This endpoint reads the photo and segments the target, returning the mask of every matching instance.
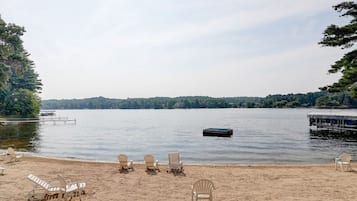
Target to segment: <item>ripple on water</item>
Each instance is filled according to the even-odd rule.
[[[77,125],[54,125],[48,124],[28,127],[24,129],[7,129],[6,132],[21,130],[23,133],[7,133],[8,138],[22,140],[22,144],[32,144],[28,149],[47,156],[68,157],[99,160],[117,161],[117,154],[126,153],[133,161],[143,161],[143,156],[148,153],[153,154],[157,160],[167,162],[167,152],[179,151],[183,161],[191,163],[307,163],[311,162],[318,163],[328,162],[342,152],[348,152],[357,157],[357,138],[353,136],[334,136],[310,134],[308,126],[307,114],[313,111],[313,109],[194,109],[190,110],[62,110],[56,111],[57,115],[77,119]],[[209,127],[227,127],[235,130],[232,138],[202,137],[202,130]],[[351,110],[357,113],[357,110]]]

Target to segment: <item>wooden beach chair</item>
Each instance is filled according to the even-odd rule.
[[[7,155],[9,158],[9,162],[13,162],[20,161],[20,160],[23,156],[23,154],[16,154],[13,148],[12,147],[8,147],[7,154]]]
[[[146,171],[154,172],[159,171],[160,173],[160,170],[158,166],[158,160],[155,161],[153,156],[150,154],[148,154],[144,156],[144,160],[146,165]]]
[[[346,153],[343,153],[336,158],[335,159],[335,169],[337,170],[338,166],[339,167],[341,171],[347,170],[345,171],[351,171],[352,169],[350,161],[352,160],[352,156],[351,155]]]
[[[195,182],[192,187],[192,201],[196,201],[200,199],[204,199],[212,201],[213,199],[213,195],[212,193],[215,188],[213,182],[207,179],[202,179]]]
[[[169,153],[168,156],[169,163],[168,164],[168,171],[166,172],[171,172],[175,174],[175,175],[179,173],[183,173],[183,164],[181,160],[180,159],[180,154],[177,152],[172,152],[174,153]]]
[[[119,164],[119,171],[122,172],[128,172],[130,170],[134,171],[133,165],[133,161],[128,161],[128,159],[127,155],[121,154],[118,156]]]

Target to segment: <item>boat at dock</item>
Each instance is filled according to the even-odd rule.
[[[225,137],[231,137],[233,134],[233,130],[228,128],[207,128],[203,130],[203,136],[208,136]]]

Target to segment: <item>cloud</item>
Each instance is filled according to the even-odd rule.
[[[119,97],[175,96],[184,95],[236,96],[241,95],[257,95],[262,96],[272,93],[297,92],[313,90],[335,80],[336,76],[325,75],[332,62],[341,56],[341,52],[329,49],[319,48],[316,44],[322,32],[319,28],[328,26],[327,20],[339,17],[331,7],[340,2],[333,0],[273,0],[233,1],[229,0],[161,1],[44,1],[0,1],[0,12],[7,21],[25,26],[28,31],[24,36],[25,46],[31,54],[44,85],[42,98],[65,98],[98,96]]]
[[[209,71],[204,72],[201,76],[205,77],[204,83],[213,83],[208,85],[212,93],[218,96],[223,96],[229,94],[232,96],[259,96],[277,93],[286,93],[299,92],[304,93],[318,90],[318,88],[336,81],[340,75],[338,74],[327,74],[330,65],[344,53],[335,49],[321,48],[315,44],[307,46],[273,54],[269,54],[244,60],[234,60],[221,63],[220,70],[213,70],[219,67],[211,67]]]
[[[204,16],[202,20],[182,21],[182,23],[175,23],[171,26],[157,27],[156,29],[152,29],[145,26],[146,21],[145,19],[146,15],[151,13],[144,10],[143,13],[135,13],[140,16],[129,16],[133,18],[133,26],[137,26],[134,32],[129,32],[121,26],[113,27],[104,33],[107,39],[111,39],[115,38],[115,40],[106,41],[108,42],[123,46],[158,46],[173,45],[187,42],[228,32],[245,30],[254,28],[263,25],[271,23],[291,17],[302,18],[316,14],[320,12],[326,12],[327,9],[332,10],[331,5],[337,1],[328,2],[324,0],[306,1],[293,1],[282,0],[278,1],[254,1],[247,6],[243,4],[239,7],[226,13],[224,5],[217,8],[215,3],[205,11],[202,11]],[[206,13],[217,12],[218,15],[211,16]],[[223,1],[222,4],[227,4],[227,1]],[[171,24],[168,20],[167,24]]]

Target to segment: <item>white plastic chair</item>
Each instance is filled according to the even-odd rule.
[[[212,193],[215,188],[213,182],[207,179],[202,179],[195,182],[192,187],[192,201],[196,201],[200,199],[204,199],[212,201],[213,199],[213,193]]]
[[[352,169],[350,161],[352,160],[352,156],[351,155],[346,153],[342,153],[341,155],[336,158],[335,159],[335,167],[336,171],[339,165],[341,171],[351,171]]]

